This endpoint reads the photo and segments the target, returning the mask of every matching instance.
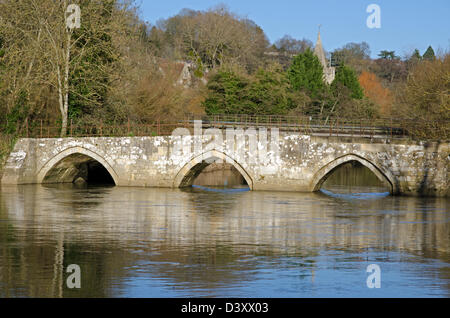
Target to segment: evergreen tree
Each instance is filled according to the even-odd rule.
[[[249,113],[259,115],[270,115],[285,114],[289,109],[293,107],[293,98],[290,85],[285,72],[280,69],[272,69],[266,70],[261,68],[256,73],[247,92],[246,97],[249,101],[248,105],[253,106],[253,110],[249,109]]]
[[[319,60],[309,48],[303,53],[298,55],[294,58],[291,66],[288,70],[288,78],[294,90],[305,90],[309,94],[312,99],[317,98],[325,91],[327,87],[324,81],[323,67]]]
[[[383,59],[388,59],[393,60],[397,58],[399,58],[395,55],[395,51],[390,51],[385,50],[381,51],[378,55],[379,57]]]
[[[406,62],[405,66],[406,65],[408,72],[420,62],[424,59],[423,58],[420,53],[418,49],[415,49],[413,53],[409,59],[404,62]]]
[[[420,53],[418,49],[415,49],[413,55],[412,53],[411,59],[420,60],[422,60],[422,55],[421,57]]]
[[[79,54],[79,61],[71,71],[70,81],[72,88],[72,93],[69,97],[69,118],[75,119],[83,117],[85,115],[91,115],[104,105],[107,93],[107,89],[110,79],[109,69],[117,59],[117,52],[112,42],[112,38],[107,29],[96,29],[89,20],[85,19],[81,25],[80,29],[75,31],[74,35],[78,40],[73,48],[74,52]],[[112,23],[113,7],[117,0],[107,0],[94,4],[85,4],[91,6],[86,8],[82,6],[80,10],[95,10],[97,19],[101,19],[106,26]]]
[[[431,61],[436,59],[435,53],[432,47],[433,46],[429,46],[425,53],[424,52],[423,58],[424,60],[428,60]]]
[[[332,84],[332,90],[336,92],[342,86],[348,88],[350,92],[350,97],[356,99],[362,99],[364,96],[364,94],[355,71],[347,66],[343,65],[338,68],[337,72],[336,77]]]
[[[247,76],[239,75],[231,71],[220,71],[212,78],[208,84],[208,95],[203,104],[207,114],[240,114],[263,115],[276,115],[287,114],[289,110],[298,107],[297,102],[300,100],[298,94],[292,91],[286,74],[281,68],[259,69],[253,77]]]
[[[248,88],[249,82],[246,78],[238,75],[231,71],[225,71],[221,70],[210,80],[207,86],[208,90],[208,95],[203,104],[207,114],[231,114],[244,113],[245,111],[244,100],[245,92]]]

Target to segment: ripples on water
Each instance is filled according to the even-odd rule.
[[[348,200],[359,200],[379,199],[381,198],[390,196],[390,192],[377,192],[355,193],[335,193],[331,191],[325,190],[327,189],[321,189],[320,191],[324,194],[333,197]]]
[[[209,192],[224,193],[235,193],[246,192],[250,191],[250,188],[246,186],[234,188],[220,187],[208,187],[196,185],[193,185],[192,188],[200,190]]]
[[[92,188],[68,186],[21,186],[1,188],[0,195],[0,296],[63,297],[450,297],[450,226],[449,199],[392,197],[384,193],[368,193],[367,188],[354,187],[351,194],[332,187],[315,194],[299,193],[251,192],[244,188],[230,190],[205,188],[183,190],[100,187]],[[82,270],[82,289],[70,290],[63,286],[67,275],[64,270],[70,264],[79,264]],[[382,271],[382,289],[376,290],[366,288],[366,269],[369,264],[378,264]]]

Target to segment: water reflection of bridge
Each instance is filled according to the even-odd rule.
[[[129,269],[145,263],[155,276],[177,282],[197,283],[206,282],[209,286],[248,279],[251,263],[236,265],[236,261],[247,256],[292,257],[304,265],[303,270],[314,270],[314,257],[320,249],[347,250],[359,251],[363,256],[365,250],[406,251],[448,261],[450,248],[449,210],[445,199],[422,199],[389,197],[384,199],[354,203],[314,194],[295,195],[287,193],[250,192],[237,195],[234,200],[227,200],[220,194],[200,194],[187,191],[137,188],[115,188],[91,190],[60,187],[24,186],[20,187],[3,187],[1,194],[0,218],[7,221],[0,223],[2,247],[0,286],[4,297],[14,287],[27,286],[22,294],[32,296],[46,296],[71,295],[71,291],[62,289],[63,265],[85,263],[88,268],[85,292],[89,290],[92,296],[110,296],[113,276],[126,281]],[[332,210],[326,206],[341,207]]]

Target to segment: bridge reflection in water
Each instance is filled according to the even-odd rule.
[[[319,193],[259,192],[219,193],[188,189],[184,190],[57,185],[51,186],[34,185],[26,186],[2,187],[0,194],[0,296],[63,297],[114,297],[118,296],[155,297],[202,296],[221,297],[327,297],[366,296],[371,297],[450,296],[450,217],[449,200],[442,198],[411,198],[391,196],[368,200],[343,199]],[[366,267],[373,263],[380,264],[383,273],[382,290],[369,290],[366,286]],[[65,287],[65,268],[70,264],[79,264],[82,270],[82,289],[70,290]],[[365,192],[364,188],[353,187],[351,191]]]

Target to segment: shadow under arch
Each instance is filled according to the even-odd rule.
[[[47,176],[52,169],[69,157],[74,156],[85,157],[80,161],[90,161],[92,160],[98,163],[108,172],[117,187],[119,181],[119,177],[113,168],[108,161],[98,154],[91,150],[81,147],[73,147],[64,150],[46,162],[39,171],[37,175],[37,183],[41,184],[44,183]]]
[[[386,185],[390,190],[390,194],[397,194],[398,190],[395,181],[393,177],[389,172],[385,172],[368,160],[360,156],[353,154],[349,154],[335,159],[319,169],[314,175],[310,184],[311,191],[316,192],[321,189],[323,184],[332,173],[340,166],[349,162],[356,161],[366,167],[374,173],[378,179]]]
[[[202,171],[206,167],[210,164],[207,160],[214,159],[219,159],[234,166],[244,178],[250,190],[253,190],[253,181],[249,174],[245,170],[240,164],[229,156],[222,152],[215,150],[211,150],[190,160],[177,174],[174,180],[173,187],[176,188],[180,188],[192,186],[193,183],[196,178]]]

